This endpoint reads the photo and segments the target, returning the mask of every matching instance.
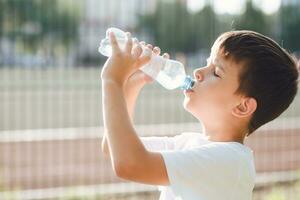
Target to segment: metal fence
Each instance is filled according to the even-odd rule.
[[[0,0],[0,138],[0,199],[69,199],[73,198],[94,199],[158,199],[159,194],[156,187],[152,186],[125,182],[114,175],[109,160],[101,152],[102,120],[100,71],[105,58],[96,50],[108,27],[117,27],[130,31],[141,39],[158,46],[162,45],[163,52],[170,52],[172,57],[185,63],[187,72],[191,74],[194,68],[204,65],[213,42],[220,33],[228,30],[247,28],[241,25],[248,23],[248,28],[270,35],[286,48],[298,55],[300,44],[294,33],[298,33],[297,22],[286,14],[286,7],[291,8],[291,12],[296,20],[300,6],[300,1],[282,1],[280,6],[270,14],[267,10],[261,11],[256,0],[251,7],[244,1],[237,1],[234,6],[240,12],[227,10],[227,14],[220,10],[221,1],[202,1],[203,5],[195,1],[183,0],[178,1],[138,0],[123,1],[87,0],[76,1],[66,0]],[[300,99],[298,95],[288,109],[278,118],[260,129],[246,140],[246,145],[254,149],[256,168],[258,173],[255,193],[272,183],[281,182],[293,183],[299,180],[300,161],[299,157],[300,149]],[[162,88],[156,82],[144,88],[138,100],[135,115],[135,123],[140,136],[165,135],[173,136],[184,131],[199,131],[200,125],[182,106],[184,96],[180,90],[169,91]],[[244,20],[252,7],[255,16],[260,13],[265,24]],[[296,199],[300,193],[292,191],[289,199]],[[191,27],[184,26],[188,19]],[[264,195],[260,194],[256,199],[262,199]],[[294,43],[289,41],[287,37],[294,39]],[[207,31],[198,31],[201,27]],[[194,27],[198,23],[200,27]]]

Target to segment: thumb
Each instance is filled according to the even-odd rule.
[[[138,74],[136,75],[140,77],[140,79],[142,79],[144,83],[149,83],[153,82],[154,79],[150,76],[148,75],[140,69],[136,72]]]
[[[144,73],[144,79],[146,83],[151,83],[155,80],[153,78],[148,75]]]
[[[135,72],[135,76],[136,76],[138,80],[140,80],[145,83],[149,83],[153,82],[154,79],[145,73],[140,69]]]

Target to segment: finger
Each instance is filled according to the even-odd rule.
[[[150,83],[154,81],[154,79],[148,75],[146,73],[144,76],[144,79],[146,83]]]
[[[140,45],[136,45],[132,50],[132,54],[135,60],[136,58],[137,60],[138,56],[139,58],[142,53],[142,51],[143,51],[141,46]]]
[[[147,47],[152,50],[153,48],[154,47],[150,44],[147,44]]]
[[[144,55],[147,56],[151,56],[152,54],[152,49],[150,49],[150,48],[146,46],[143,50],[143,54],[142,56],[144,56]]]
[[[133,38],[132,41],[133,39],[133,45],[132,52],[133,50],[136,46],[140,46],[140,44],[137,38]]]
[[[143,47],[146,43],[144,41],[141,41],[140,43]]]
[[[163,56],[163,58],[168,59],[170,58],[170,55],[168,53],[164,53]]]
[[[134,45],[138,45],[139,43],[138,39],[137,38],[133,38],[133,43]]]
[[[144,71],[138,70],[140,71],[142,76],[143,76],[143,79],[145,83],[150,83],[154,81],[154,79],[150,76],[143,72]]]
[[[149,62],[151,58],[151,56],[143,56],[140,58],[139,65],[140,66],[142,66]]]
[[[145,64],[150,61],[152,53],[152,50],[150,48],[146,47],[144,50],[143,54],[139,59],[139,65],[141,66]]]
[[[109,33],[109,37],[111,45],[113,52],[119,52],[120,50],[117,40],[114,33],[111,31]]]
[[[155,47],[154,46],[153,51],[156,55],[159,55],[161,51],[159,47]]]
[[[125,50],[127,53],[131,53],[132,48],[133,44],[132,37],[131,39],[131,34],[128,32],[126,32],[127,41],[125,46]]]

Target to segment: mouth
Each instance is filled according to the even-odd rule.
[[[186,94],[192,93],[195,92],[191,89],[187,89],[189,90],[184,90],[185,95]]]
[[[191,84],[191,88],[193,88],[195,84],[196,81],[194,79],[193,82]]]
[[[186,94],[194,93],[193,87],[194,88],[195,87],[195,83],[197,82],[193,81],[192,80],[191,85],[189,89],[188,89],[183,90],[185,95]]]

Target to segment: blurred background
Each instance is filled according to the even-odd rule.
[[[153,186],[134,183],[119,179],[113,174],[109,160],[101,153],[102,124],[100,71],[106,57],[99,54],[98,48],[107,28],[116,27],[131,32],[136,37],[161,48],[163,52],[170,52],[171,58],[183,62],[189,75],[197,67],[205,66],[212,44],[221,33],[232,30],[248,29],[264,34],[272,38],[296,57],[300,57],[300,0],[226,0],[109,0],[0,0],[0,182],[0,199],[159,199],[159,191]],[[277,119],[262,127],[246,139],[246,143],[254,152],[257,177],[253,199],[273,200],[300,199],[300,99],[298,95],[288,109]],[[182,108],[184,96],[180,90],[166,90],[156,83],[152,83],[144,88],[138,100],[134,119],[139,136],[173,136],[184,131],[201,131],[201,124]]]

